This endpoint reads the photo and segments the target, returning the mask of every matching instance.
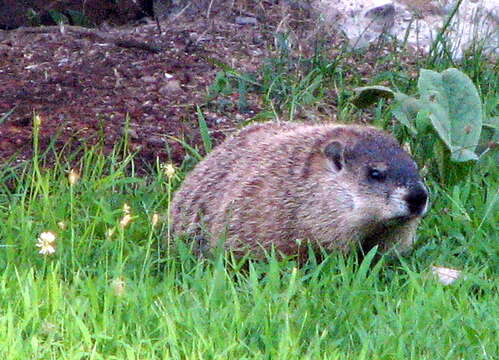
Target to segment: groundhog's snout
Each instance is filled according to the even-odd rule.
[[[424,185],[418,182],[418,184],[410,188],[409,192],[404,198],[407,203],[409,211],[412,216],[421,216],[425,214],[428,206],[428,192]]]

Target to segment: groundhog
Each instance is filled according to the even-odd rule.
[[[336,124],[316,125],[271,122],[246,127],[235,136],[225,141],[197,165],[174,196],[170,210],[174,236],[186,235],[199,253],[205,254],[217,246],[221,246],[239,256],[262,258],[272,251],[285,256],[306,256],[309,248],[346,252],[355,247],[367,250],[376,245],[385,252],[393,248],[402,253],[411,248],[420,218],[426,213],[428,205],[428,193],[418,173],[416,164],[391,135],[372,127]]]

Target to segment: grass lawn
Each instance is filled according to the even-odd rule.
[[[479,167],[473,175],[454,187],[444,188],[430,181],[433,203],[431,213],[423,220],[418,248],[410,257],[393,262],[371,262],[369,255],[360,265],[354,257],[329,256],[323,263],[297,268],[292,260],[251,263],[247,270],[237,270],[237,264],[221,256],[202,262],[196,261],[184,246],[170,252],[161,241],[169,226],[164,216],[175,177],[169,179],[161,169],[148,176],[134,176],[131,158],[119,161],[88,150],[83,159],[82,179],[70,186],[65,168],[40,169],[36,161],[22,169],[7,168],[2,171],[0,206],[0,354],[7,359],[126,359],[173,358],[372,359],[494,359],[498,353],[499,303],[498,287],[497,190],[497,169],[492,161]],[[465,277],[450,286],[441,285],[429,272],[432,264],[454,267],[463,271]],[[35,245],[40,234],[48,230],[56,235],[55,254],[43,256]],[[124,204],[130,205],[131,221],[123,228]],[[161,214],[160,220],[154,227],[152,221],[155,212]]]

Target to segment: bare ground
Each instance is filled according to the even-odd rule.
[[[120,28],[92,30],[75,27],[28,28],[0,33],[0,117],[9,114],[0,125],[0,163],[12,158],[20,162],[32,157],[32,125],[33,113],[41,117],[40,145],[45,149],[52,141],[55,149],[74,150],[103,140],[105,151],[109,151],[125,133],[128,137],[131,151],[137,151],[142,162],[153,163],[157,157],[162,161],[181,162],[185,154],[183,146],[173,138],[181,139],[194,146],[201,145],[196,108],[201,106],[213,139],[216,143],[264,108],[258,95],[248,95],[249,107],[242,112],[235,106],[221,110],[207,104],[207,90],[219,70],[210,59],[217,59],[241,71],[254,72],[273,52],[275,31],[284,31],[293,33],[302,56],[309,56],[312,49],[311,44],[318,31],[313,21],[305,11],[272,5],[250,12],[243,9],[233,8],[225,14],[212,14],[208,20],[205,16],[181,15],[160,24],[161,32],[155,22]],[[362,55],[350,64],[355,71],[367,76],[374,70]],[[251,15],[258,19],[257,25],[237,25],[234,20],[238,15]],[[324,104],[322,114],[330,118],[335,110],[335,93],[332,89],[330,103]],[[330,39],[331,53],[337,51],[342,40],[339,35],[332,34]],[[237,101],[237,92],[228,95],[229,100]]]

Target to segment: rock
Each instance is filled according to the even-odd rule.
[[[127,130],[128,134],[129,137],[135,140],[139,139],[138,133],[133,129],[132,128],[128,128]]]
[[[182,91],[180,84],[181,83],[177,80],[172,80],[174,79],[170,80],[164,85],[159,89],[159,93],[166,96],[167,95],[171,95],[169,94],[176,93]]]
[[[393,36],[401,43],[406,41],[408,46],[428,52],[442,27],[454,10],[457,0],[449,1],[445,4],[438,0],[417,1],[413,0],[316,0],[313,5],[320,13],[326,23],[344,32],[353,48],[363,48],[375,41],[381,36]],[[499,20],[499,3],[495,0],[463,0],[458,10],[454,15],[447,30],[446,36],[451,46],[450,51],[456,59],[460,59],[466,50],[475,44],[481,45],[487,54],[498,54],[499,36],[498,24]]]
[[[166,141],[162,138],[157,136],[152,136],[147,139],[147,143],[152,146],[164,146],[165,142]]]
[[[144,82],[147,83],[152,83],[156,82],[156,78],[153,76],[149,76],[150,75],[146,76],[144,76],[140,79]]]
[[[237,16],[235,20],[236,24],[241,25],[255,25],[257,24],[257,20],[255,17],[241,16]]]

